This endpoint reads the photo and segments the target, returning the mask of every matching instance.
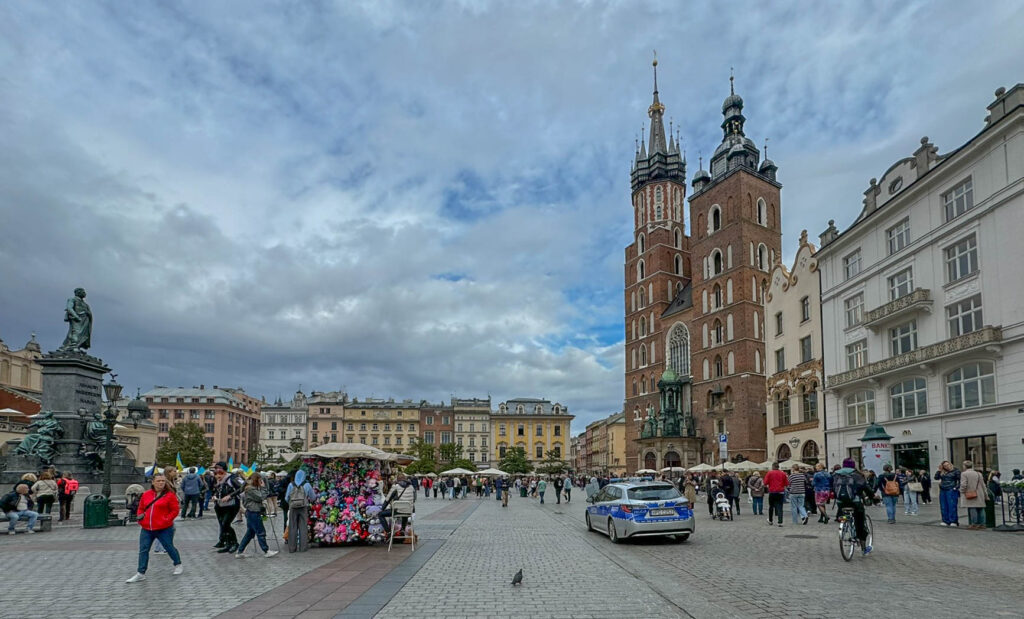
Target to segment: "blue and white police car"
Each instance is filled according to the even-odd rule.
[[[684,542],[694,532],[695,520],[692,508],[687,499],[681,495],[675,486],[666,482],[623,482],[608,484],[595,495],[587,499],[588,504],[585,517],[588,529],[605,533],[614,544],[624,539],[643,536],[674,536],[675,541]]]

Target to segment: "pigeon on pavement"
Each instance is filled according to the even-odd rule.
[[[519,569],[513,578],[512,583],[513,586],[520,585],[522,582],[523,576],[522,569]]]

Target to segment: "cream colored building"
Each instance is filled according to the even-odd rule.
[[[345,405],[348,400],[347,393],[338,391],[326,392],[312,391],[307,400],[307,444],[310,448],[333,442],[351,442],[344,438],[344,413]]]
[[[492,443],[494,447],[492,460],[498,463],[510,447],[523,447],[530,462],[535,464],[545,459],[549,451],[562,460],[566,460],[569,456],[570,427],[573,417],[563,405],[543,399],[519,398],[500,403],[497,412],[491,415]]]
[[[408,448],[414,438],[419,437],[420,404],[408,399],[398,402],[393,399],[368,398],[361,401],[354,399],[344,405],[344,442],[355,442],[377,447],[385,451],[402,452]]]
[[[456,444],[463,446],[463,455],[482,469],[491,467],[490,432],[491,401],[489,397],[485,399],[472,398],[468,399],[452,398],[452,406],[454,421],[454,436]]]
[[[221,388],[215,385],[211,389],[202,385],[192,388],[171,388],[159,386],[142,394],[152,414],[151,420],[157,425],[157,447],[167,440],[169,431],[175,424],[194,423],[203,428],[206,442],[214,451],[214,461],[232,459],[237,464],[249,462],[251,449],[258,444],[261,400],[249,396],[241,389]],[[184,465],[200,464],[204,466],[208,463],[189,463]]]
[[[36,362],[42,355],[40,346],[36,340],[34,332],[29,342],[22,348],[18,350],[11,350],[4,341],[0,338],[0,387],[5,387],[37,397],[42,393],[42,366]]]
[[[823,380],[820,287],[817,261],[814,256],[816,248],[807,241],[807,233],[803,230],[792,271],[779,262],[773,267],[765,300],[765,337],[767,361],[767,452],[770,459],[781,461],[793,458],[812,464],[824,459],[824,429],[821,408],[823,400]]]
[[[271,452],[276,456],[286,456],[295,453],[292,448],[294,444],[302,450],[307,447],[308,428],[307,424],[308,408],[307,399],[303,391],[297,391],[291,400],[286,402],[279,399],[272,404],[264,404],[261,409],[260,446],[262,450]]]

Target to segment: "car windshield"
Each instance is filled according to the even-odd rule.
[[[627,496],[630,500],[643,501],[648,501],[672,499],[679,498],[681,495],[676,487],[669,485],[662,486],[652,486],[632,488],[628,489]]]

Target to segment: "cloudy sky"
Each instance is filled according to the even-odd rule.
[[[0,11],[0,338],[18,349],[34,331],[47,351],[63,338],[62,307],[74,286],[85,286],[96,318],[92,351],[115,368],[126,387],[232,385],[271,399],[296,391],[346,389],[350,395],[438,400],[458,397],[544,397],[561,402],[577,415],[573,430],[621,408],[623,392],[622,262],[631,233],[628,173],[634,143],[651,101],[651,50],[658,50],[660,97],[682,135],[693,175],[698,157],[717,146],[730,66],[746,103],[747,133],[779,164],[787,260],[805,227],[814,239],[832,217],[842,229],[855,218],[868,180],[914,150],[925,134],[945,153],[977,133],[995,88],[1024,81],[1024,4],[998,1],[979,8],[963,2],[738,3],[742,12],[723,12],[721,3],[235,2],[67,2],[3,2]]]

